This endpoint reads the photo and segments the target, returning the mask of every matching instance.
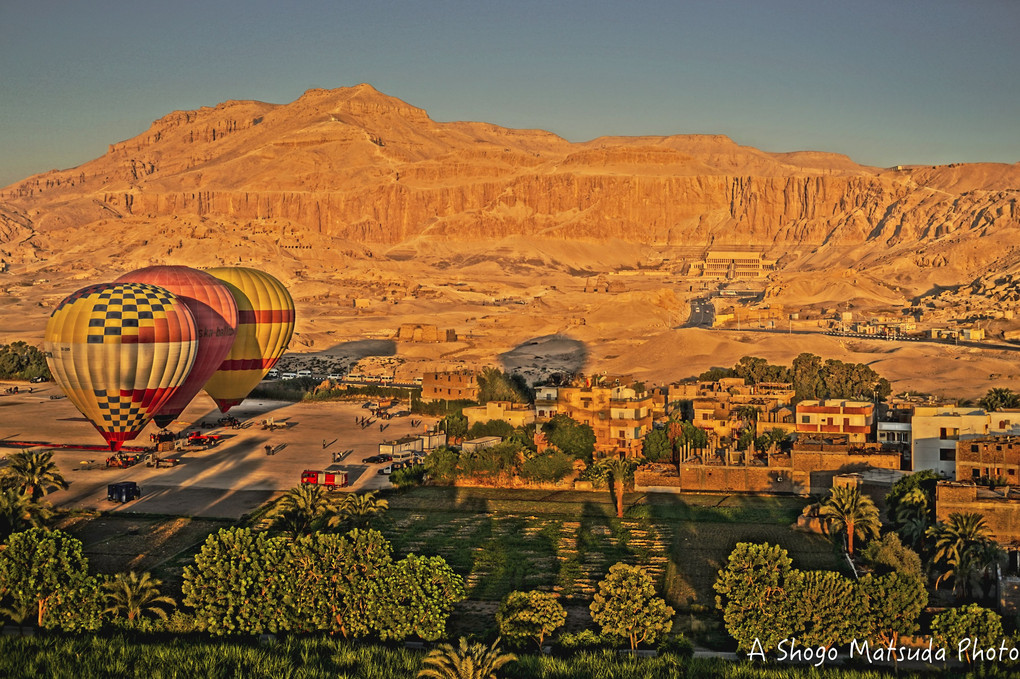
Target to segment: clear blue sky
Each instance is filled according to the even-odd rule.
[[[576,142],[604,135],[719,133],[768,151],[819,150],[846,153],[860,163],[880,165],[985,161],[1020,162],[1020,3],[1016,0],[704,0],[700,2],[576,2],[572,0],[287,2],[265,0],[196,2],[0,0],[0,186],[47,169],[72,167],[105,153],[108,144],[132,137],[166,113],[240,98],[286,104],[311,87],[331,88],[365,82],[426,110],[436,121],[480,120],[511,127],[544,128]]]

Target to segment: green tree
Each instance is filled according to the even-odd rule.
[[[34,613],[38,626],[46,628],[57,628],[67,631],[98,629],[101,618],[98,583],[88,572],[88,562],[83,553],[81,542],[63,531],[32,528],[10,536],[4,549],[0,550],[0,604],[8,615],[21,623]]]
[[[879,539],[871,542],[862,550],[861,557],[875,572],[880,574],[894,572],[910,575],[921,576],[923,572],[921,560],[919,554],[903,544],[896,532],[888,532]]]
[[[834,571],[790,571],[783,585],[787,592],[791,617],[795,619],[796,638],[806,645],[827,647],[846,644],[860,636],[863,602],[859,591],[853,581]],[[847,613],[857,611],[857,615]]]
[[[496,616],[501,635],[507,638],[519,640],[534,639],[541,649],[546,636],[565,624],[567,613],[554,593],[535,590],[510,592],[504,599]]]
[[[861,639],[879,640],[884,646],[891,642],[895,645],[901,635],[915,634],[919,628],[917,621],[928,602],[928,594],[922,575],[899,571],[882,575],[866,574],[856,582],[863,606],[860,612],[845,607],[848,617],[855,616],[861,619]]]
[[[962,641],[973,639],[975,643],[964,651],[970,661],[970,651],[974,648],[985,648],[996,646],[1003,637],[1001,617],[995,612],[975,604],[971,604],[963,607],[949,609],[935,616],[932,622],[932,634],[936,644],[948,648],[959,648]]]
[[[53,451],[20,451],[8,456],[8,465],[3,472],[3,476],[0,480],[0,486],[7,488],[14,488],[36,501],[55,489],[68,489],[68,484],[61,474],[53,460]]]
[[[520,477],[534,482],[545,483],[557,483],[573,471],[573,461],[569,456],[555,449],[551,449],[545,453],[525,460],[521,466]]]
[[[455,604],[465,598],[463,579],[454,572],[443,558],[438,556],[427,557],[410,554],[394,565],[386,579],[385,595],[380,599],[375,617],[378,633],[383,640],[400,640],[410,637],[418,637],[427,641],[434,641],[446,636],[446,624]]]
[[[499,638],[490,647],[477,643],[470,643],[462,636],[457,647],[447,644],[442,644],[430,651],[423,662],[424,667],[418,673],[418,678],[439,679],[496,679],[498,670],[517,659],[513,653],[504,653],[499,647]]]
[[[391,544],[378,531],[354,529],[345,535],[319,533],[303,536],[292,544],[280,579],[288,584],[281,617],[288,630],[296,632],[326,631],[350,638],[363,637],[378,631],[391,613],[387,603],[394,582]]]
[[[768,544],[738,543],[729,556],[727,566],[719,571],[714,587],[717,594],[716,607],[722,611],[727,630],[742,651],[749,651],[757,637],[765,651],[773,650],[779,641],[792,636],[795,632],[793,616],[789,615],[788,593],[785,588],[786,580],[792,570],[792,562],[785,549]]]
[[[626,487],[633,484],[636,465],[632,460],[616,457],[611,457],[599,461],[596,466],[612,483],[616,500],[618,518],[622,518],[624,511],[624,492]]]
[[[880,526],[879,513],[872,500],[855,487],[843,486],[832,488],[830,495],[820,509],[819,515],[824,521],[826,532],[844,533],[847,538],[847,552],[852,555],[854,551],[854,536],[864,538],[868,536],[878,537]]]
[[[657,597],[653,581],[643,568],[622,563],[618,563],[611,567],[608,575],[599,584],[599,589],[589,607],[592,618],[602,629],[603,634],[621,637],[629,640],[631,650],[635,650],[638,644],[646,642],[652,644],[660,637],[668,633],[672,627],[672,617],[675,612],[662,598]]]
[[[424,465],[427,474],[433,482],[443,483],[447,483],[457,478],[458,472],[459,456],[457,452],[446,446],[441,446],[430,453],[425,459]]]
[[[33,528],[40,528],[45,527],[53,515],[52,507],[47,503],[34,501],[14,487],[0,489],[0,540],[5,540],[10,534]]]
[[[267,517],[271,519],[274,527],[283,531],[293,537],[308,533],[322,527],[333,511],[333,502],[327,491],[321,486],[313,484],[302,484],[288,490],[280,499]]]
[[[43,377],[47,379],[52,379],[44,354],[36,347],[29,345],[23,341],[16,341],[8,345],[0,345],[0,379],[9,379],[30,380],[37,377]]]
[[[483,404],[492,401],[506,401],[518,403],[526,403],[533,400],[533,395],[525,382],[519,376],[506,374],[494,367],[488,366],[476,377],[479,386],[478,395],[478,402]]]
[[[667,430],[663,429],[654,429],[646,435],[643,441],[642,453],[644,458],[652,462],[673,462],[673,448]]]
[[[439,421],[437,427],[451,438],[463,438],[467,433],[468,429],[467,418],[459,411],[447,415]]]
[[[795,396],[797,400],[815,399],[824,397],[824,389],[821,360],[818,356],[808,353],[802,353],[794,359],[791,370],[793,387],[795,391]]]
[[[591,461],[594,450],[596,439],[593,429],[589,425],[581,424],[564,414],[557,414],[548,422],[542,425],[542,430],[550,444],[573,458]]]
[[[378,520],[388,509],[388,501],[377,497],[376,491],[371,491],[360,494],[351,493],[346,496],[334,515],[329,518],[329,527],[335,527],[366,528],[373,522]]]
[[[515,430],[513,426],[504,420],[490,420],[484,423],[478,421],[468,429],[467,438],[472,439],[490,436],[498,436],[502,439],[507,438],[514,434]]]
[[[154,615],[162,619],[167,619],[167,612],[162,606],[173,608],[177,605],[173,598],[161,594],[159,587],[163,582],[153,578],[147,572],[140,575],[133,570],[128,573],[118,573],[108,579],[102,584],[106,605],[104,613],[110,613],[116,616],[122,615],[131,621],[138,619],[147,614]]]
[[[287,567],[289,541],[279,538],[270,538],[265,532],[255,533],[246,528],[225,528],[207,538],[193,564],[185,567],[183,574],[183,603],[195,610],[196,623],[200,629],[217,635],[277,632],[287,627],[283,603],[289,585]]]

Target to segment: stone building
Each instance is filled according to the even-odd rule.
[[[421,397],[422,401],[443,400],[449,401],[462,400],[476,400],[478,396],[477,372],[465,370],[463,371],[441,372],[427,372],[422,375],[422,393]]]

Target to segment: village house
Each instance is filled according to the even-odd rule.
[[[844,434],[848,436],[851,443],[862,443],[873,439],[874,415],[875,406],[871,402],[834,399],[827,400],[806,400],[796,404],[796,432],[807,434]]]
[[[490,401],[483,405],[463,408],[461,413],[467,418],[468,428],[477,423],[483,423],[493,420],[499,420],[504,421],[514,427],[523,427],[534,422],[536,418],[535,409],[528,404],[516,403],[505,401]]]

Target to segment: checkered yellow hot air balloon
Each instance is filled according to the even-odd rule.
[[[133,439],[186,379],[194,362],[198,346],[194,320],[188,308],[170,292],[154,285],[139,283],[108,283],[86,287],[65,298],[52,313],[46,328],[44,347],[49,367],[56,383],[78,409],[100,432],[115,452],[125,441]]]
[[[255,269],[240,267],[209,268],[207,272],[227,285],[234,297],[238,308],[238,325],[232,349],[227,357],[206,384],[205,390],[218,404],[222,412],[227,412],[229,408],[240,403],[265,376],[287,349],[294,330],[295,310],[293,299],[282,283],[270,274]]]

